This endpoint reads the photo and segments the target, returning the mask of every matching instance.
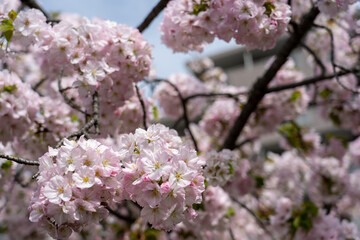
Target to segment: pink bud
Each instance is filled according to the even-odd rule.
[[[169,182],[165,182],[161,184],[160,189],[160,193],[165,194],[163,193],[167,193],[169,192],[171,188],[170,189],[170,184]]]

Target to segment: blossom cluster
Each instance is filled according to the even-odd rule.
[[[0,71],[0,122],[2,123],[0,127],[0,141],[5,143],[14,139],[14,137],[21,136],[29,129],[37,114],[40,109],[40,96],[32,90],[30,85],[22,82],[16,74],[12,73],[7,70]]]
[[[145,110],[147,125],[152,119],[151,109],[152,105],[152,99],[148,98],[141,92],[139,92],[140,96],[138,96],[135,94],[128,99],[120,106],[113,110],[113,108],[107,104],[102,106],[102,109],[100,109],[100,114],[101,116],[100,121],[102,136],[106,136],[108,134],[114,135],[114,133],[122,134],[123,133],[133,133],[137,128],[142,127],[144,128],[143,124],[144,112]],[[144,104],[144,110],[142,107],[139,97],[141,98]],[[134,92],[137,90],[133,90]]]
[[[284,33],[290,20],[291,13],[290,6],[282,1],[274,1],[224,0],[198,0],[194,1],[186,0],[176,0],[169,3],[165,10],[164,17],[160,27],[162,34],[162,41],[176,52],[187,52],[192,50],[201,51],[207,43],[210,43],[217,37],[228,42],[233,38],[239,44],[245,44],[248,49],[260,48],[265,49],[273,48],[278,37]]]
[[[238,169],[239,165],[239,158],[235,152],[227,149],[225,149],[217,153],[214,149],[202,157],[206,160],[206,165],[204,170],[204,174],[207,184],[213,186],[224,186],[227,182],[231,181],[233,176]]]
[[[122,170],[123,176],[121,185],[123,188],[122,194],[124,199],[129,199],[135,201],[142,207],[141,216],[144,220],[152,224],[152,228],[168,230],[173,229],[176,224],[187,219],[192,219],[196,217],[196,212],[193,208],[193,204],[199,204],[202,200],[201,194],[204,190],[204,178],[202,172],[202,167],[205,163],[197,155],[195,150],[188,145],[184,144],[176,132],[160,124],[149,126],[149,130],[137,129],[134,134],[121,135],[118,143],[120,152],[126,152],[126,155],[122,159],[124,167]]]
[[[184,223],[178,224],[174,230],[171,234],[171,239],[186,239],[187,234],[188,235],[192,236],[196,239],[202,239],[210,236],[214,238],[220,237],[226,230],[231,221],[231,219],[234,215],[232,204],[228,194],[220,187],[208,186],[203,194],[204,198],[202,203],[198,206],[199,208],[199,216],[195,220],[185,221]]]
[[[151,62],[151,47],[145,40],[139,31],[125,25],[99,19],[89,20],[85,18],[80,18],[73,22],[64,20],[54,26],[46,23],[46,18],[39,10],[33,9],[20,12],[14,22],[14,42],[26,41],[36,47],[35,54],[45,76],[51,80],[55,80],[62,76],[73,76],[77,79],[74,84],[78,89],[81,98],[87,100],[94,91],[98,91],[101,103],[110,106],[104,107],[111,113],[133,95],[132,84],[141,80],[149,74]]]
[[[49,148],[49,152],[45,153],[39,160],[40,164],[39,168],[40,172],[37,189],[32,198],[30,208],[30,221],[36,222],[52,236],[56,238],[66,238],[70,236],[73,231],[80,231],[82,226],[93,222],[97,222],[107,216],[108,211],[105,209],[104,205],[109,203],[115,199],[120,183],[116,178],[121,170],[119,154],[108,147],[95,140],[87,140],[82,136],[77,142],[64,139],[64,145],[58,149]]]
[[[317,5],[319,8],[319,9],[321,12],[331,16],[335,16],[340,10],[347,10],[349,6],[350,5],[355,3],[357,1],[355,0],[319,0],[318,2],[317,0]]]
[[[270,218],[271,220],[271,226],[275,232],[278,238],[288,239],[289,234],[293,235],[293,239],[299,240],[326,239],[337,239],[341,240],[352,239],[359,239],[358,231],[355,224],[346,220],[341,221],[335,217],[334,213],[327,214],[324,210],[320,210],[310,202],[306,203],[301,206],[296,206],[289,198],[280,198],[276,207],[276,214]],[[299,216],[302,219],[297,223],[293,224]],[[292,226],[293,230],[291,230],[290,223],[295,225]]]

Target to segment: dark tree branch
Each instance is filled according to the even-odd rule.
[[[148,83],[157,82],[165,82],[171,86],[173,87],[173,88],[177,93],[181,103],[183,111],[183,118],[185,122],[185,126],[186,128],[189,132],[189,134],[192,140],[196,151],[198,151],[198,146],[195,138],[190,128],[190,123],[187,112],[186,103],[186,102],[180,91],[177,86],[168,80],[166,79],[156,79],[150,81],[146,80],[144,81]]]
[[[142,97],[138,86],[137,85],[136,83],[135,85],[137,96],[140,102],[142,108],[143,114],[143,125],[145,129],[146,131],[148,127],[147,124],[147,116],[145,104]]]
[[[166,6],[170,0],[160,0],[158,3],[151,11],[143,21],[137,28],[140,32],[143,32],[151,23],[158,15]]]
[[[343,76],[349,74],[354,74],[360,71],[353,69],[355,70],[341,71],[337,72],[335,76],[335,74],[321,76],[317,76],[312,78],[304,79],[303,81],[287,84],[277,86],[269,88],[266,91],[266,93],[276,92],[294,88],[296,87],[303,86],[311,84],[314,84],[321,81],[324,81],[333,79],[336,75],[339,76]]]
[[[19,157],[9,156],[11,155],[0,154],[0,158],[6,159],[12,161],[13,161],[17,163],[26,165],[39,166],[39,162],[38,161],[34,161],[25,159]]]
[[[235,145],[237,139],[244,127],[250,116],[256,109],[261,100],[265,96],[267,87],[270,82],[274,78],[278,71],[287,60],[291,52],[298,46],[302,39],[310,29],[314,21],[319,13],[319,9],[317,7],[313,7],[308,14],[304,16],[302,22],[298,26],[297,30],[293,33],[282,48],[278,53],[275,60],[262,77],[257,80],[253,86],[250,92],[249,96],[248,101],[242,110],[240,114],[236,120],[226,139],[222,148],[234,149]]]

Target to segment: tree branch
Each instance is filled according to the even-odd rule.
[[[248,101],[242,110],[240,114],[236,120],[226,139],[222,148],[234,149],[235,145],[237,139],[244,127],[252,112],[256,110],[257,106],[265,95],[266,93],[267,86],[275,76],[279,70],[286,61],[292,51],[298,46],[302,39],[311,27],[319,12],[318,7],[313,7],[308,14],[303,17],[303,20],[294,33],[290,37],[282,48],[278,53],[275,60],[262,77],[256,81],[251,90],[249,96]]]
[[[143,21],[137,28],[140,32],[143,32],[151,23],[158,15],[166,6],[170,0],[160,0],[158,3],[151,11]]]
[[[324,81],[333,79],[336,75],[339,76],[343,76],[345,75],[359,72],[360,71],[353,69],[355,70],[345,71],[340,71],[335,74],[327,75],[322,76],[322,75],[311,78],[305,79],[303,81],[287,84],[277,86],[269,88],[266,91],[266,93],[276,92],[294,88],[297,87],[312,84],[314,84],[321,81]]]
[[[34,161],[25,159],[19,157],[9,156],[11,155],[0,154],[0,158],[6,159],[12,161],[13,161],[17,163],[26,165],[39,166],[39,162],[38,161]]]

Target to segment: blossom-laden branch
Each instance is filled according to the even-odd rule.
[[[143,32],[151,23],[159,14],[167,5],[170,0],[160,0],[158,3],[151,11],[143,21],[137,28],[140,32]]]
[[[25,159],[19,157],[9,156],[11,155],[0,154],[0,158],[6,159],[17,163],[26,165],[39,166],[39,162],[38,161],[34,161]]]
[[[195,150],[197,151],[199,150],[198,147],[197,142],[190,128],[190,123],[187,111],[185,98],[183,97],[181,92],[177,86],[170,81],[166,79],[155,79],[155,80],[148,81],[150,80],[146,80],[144,81],[148,83],[157,82],[165,82],[172,86],[175,91],[176,91],[181,102],[182,107],[183,111],[183,115],[182,118],[184,119],[185,123],[185,127],[188,131],[191,138],[193,142]]]
[[[59,148],[62,145],[65,138],[67,139],[72,138],[79,138],[83,135],[88,136],[89,132],[88,132],[90,128],[94,126],[95,130],[95,134],[97,135],[100,133],[99,130],[98,124],[99,116],[99,104],[98,93],[94,91],[92,103],[93,113],[91,116],[91,118],[82,128],[75,132],[70,134],[64,138],[59,141],[55,147],[55,148]]]
[[[308,14],[304,16],[303,21],[299,24],[297,29],[290,37],[282,48],[278,53],[275,60],[262,77],[257,80],[253,86],[250,92],[248,100],[235,122],[226,139],[222,148],[234,149],[236,142],[238,137],[242,131],[250,116],[256,109],[258,105],[266,93],[267,86],[275,76],[279,70],[287,60],[291,52],[298,46],[302,39],[310,29],[314,21],[319,14],[319,10],[317,7],[313,7]]]
[[[145,129],[146,131],[148,127],[147,124],[147,116],[145,104],[140,92],[139,88],[136,83],[135,85],[136,91],[136,93],[142,108],[143,114],[143,125]]]

